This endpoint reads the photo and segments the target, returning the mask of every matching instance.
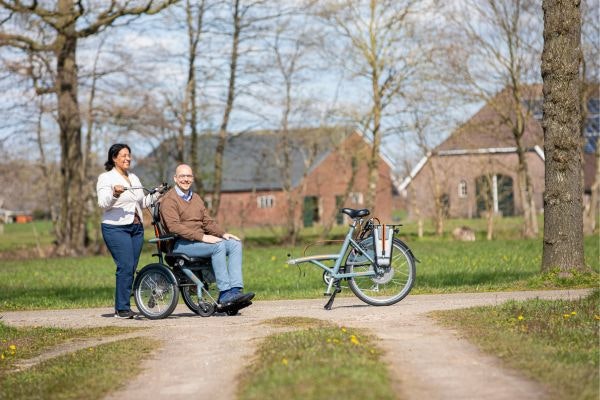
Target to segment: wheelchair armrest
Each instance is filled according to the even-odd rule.
[[[165,241],[173,240],[177,239],[178,235],[170,234],[168,235],[164,235],[157,238],[149,239],[149,242],[152,243],[160,242]]]

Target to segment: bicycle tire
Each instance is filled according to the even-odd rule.
[[[151,264],[144,267],[136,276],[134,284],[134,297],[137,308],[146,318],[154,320],[166,318],[173,312],[177,305],[179,294],[178,283],[172,271],[163,264]]]
[[[375,306],[385,306],[392,305],[400,301],[407,296],[414,284],[416,273],[416,263],[411,251],[406,244],[398,239],[394,238],[393,247],[393,255],[390,266],[381,277],[365,276],[348,278],[348,283],[351,290],[359,299],[368,304]],[[361,263],[354,252],[349,252],[345,261],[346,271],[350,273],[355,272],[365,272],[373,270],[373,265],[368,262]],[[373,241],[372,237],[367,237],[359,242],[360,246],[372,255],[373,253]]]

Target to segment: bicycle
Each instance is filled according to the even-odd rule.
[[[347,281],[350,289],[358,298],[369,305],[378,306],[386,306],[395,304],[407,296],[414,284],[416,273],[416,259],[408,245],[395,236],[399,231],[401,224],[383,225],[376,222],[376,218],[365,219],[371,212],[367,209],[357,209],[344,208],[339,211],[353,219],[338,254],[322,254],[291,259],[286,262],[290,265],[296,265],[310,262],[323,270],[323,280],[327,287],[324,295],[330,297],[324,308],[330,311],[337,292],[341,292],[341,281]],[[324,262],[333,262],[334,266],[327,266]]]

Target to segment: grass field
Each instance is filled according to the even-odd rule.
[[[492,241],[458,242],[439,239],[414,240],[406,239],[418,259],[416,283],[411,293],[428,293],[505,290],[544,289],[567,287],[594,287],[598,285],[598,273],[600,269],[598,237],[587,237],[585,242],[586,262],[597,273],[578,276],[568,280],[558,279],[555,274],[540,275],[542,240],[498,240]],[[114,295],[114,264],[110,256],[89,256],[76,258],[32,258],[20,260],[3,260],[0,270],[0,310],[67,308],[110,306]],[[303,247],[287,248],[281,246],[259,247],[250,244],[244,247],[244,275],[246,288],[257,293],[257,300],[291,298],[312,298],[321,297],[323,291],[322,272],[312,265],[290,266],[286,264],[288,254],[297,257],[303,255]],[[139,267],[157,260],[151,256],[153,248],[148,244],[143,252]],[[327,246],[314,246],[309,248],[309,254],[336,252],[337,247]],[[346,289],[341,295],[353,295]]]

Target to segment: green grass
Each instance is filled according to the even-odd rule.
[[[66,329],[50,327],[31,327],[19,328],[8,326],[0,321],[0,375],[9,370],[13,365],[16,362],[35,357],[51,348],[63,343],[77,339],[83,339],[95,337],[102,337],[121,334],[131,332],[137,330],[134,328],[112,327],[107,327],[72,329]]]
[[[326,325],[321,321],[315,320],[314,325],[306,319],[300,320],[270,321],[279,326],[289,324],[296,327],[315,326],[310,328],[270,336],[260,345],[254,362],[242,376],[238,391],[239,400],[262,399],[297,399],[301,400],[324,399],[395,399],[386,366],[381,360],[382,353],[374,344],[375,339],[361,330]]]
[[[133,332],[138,328],[106,327],[67,329],[48,327],[11,327],[0,322],[0,399],[39,399],[43,398],[62,399],[100,399],[108,392],[125,383],[127,379],[139,372],[139,363],[150,351],[155,349],[159,342],[145,338],[136,338],[90,347],[50,359],[23,370],[18,369],[19,364],[54,349],[58,346],[82,339],[99,338]],[[116,365],[123,365],[127,368],[115,368]]]
[[[521,302],[512,301],[499,306],[436,312],[433,315],[445,324],[463,331],[468,338],[486,351],[499,356],[508,366],[520,370],[523,374],[544,384],[555,399],[568,399],[595,400],[599,398],[600,379],[598,374],[600,356],[599,337],[600,319],[600,290],[596,290],[593,294],[586,298],[575,301],[554,300],[532,300]]]
[[[587,236],[584,243],[586,263],[595,273],[591,274],[577,274],[571,279],[558,279],[555,273],[540,275],[542,251],[542,241],[538,239],[532,240],[502,240],[467,242],[422,240],[409,243],[415,255],[422,262],[417,265],[417,278],[413,293],[427,293],[506,290],[548,289],[566,287],[596,287],[600,283],[598,275],[600,267],[598,237]]]
[[[35,253],[38,242],[40,246],[47,246],[51,244],[54,239],[52,235],[52,225],[50,221],[33,221],[35,222],[24,224],[4,224],[4,233],[0,235],[0,253],[5,252],[14,252],[22,250],[29,250]]]
[[[470,243],[439,240],[407,241],[418,259],[416,283],[411,293],[472,292],[479,291],[594,287],[598,285],[599,264],[597,238],[586,237],[586,260],[596,274],[578,275],[568,280],[560,279],[554,274],[540,275],[542,240],[515,240],[479,241]],[[113,303],[115,282],[114,278],[115,266],[110,256],[90,256],[75,258],[55,258],[12,260],[3,260],[0,269],[0,310],[47,309],[58,309],[88,307],[110,307]],[[257,293],[257,300],[273,299],[320,298],[324,290],[321,271],[312,265],[291,266],[286,264],[288,252],[294,257],[302,256],[304,247],[288,248],[283,246],[271,247],[258,247],[246,245],[244,252],[244,276],[246,288]],[[157,260],[150,255],[153,246],[147,245],[140,261],[139,268]],[[309,254],[336,252],[337,247],[327,246],[314,246],[309,248]],[[349,290],[343,290],[341,296],[353,296]]]
[[[147,338],[135,338],[126,340],[122,340],[84,349],[48,360],[29,369],[0,376],[0,398],[16,400],[24,399],[101,399],[108,393],[122,386],[131,378],[141,371],[141,362],[155,348],[158,342]]]

